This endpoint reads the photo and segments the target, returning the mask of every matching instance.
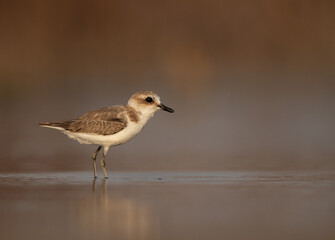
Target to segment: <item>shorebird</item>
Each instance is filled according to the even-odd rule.
[[[104,173],[105,178],[108,178],[107,172],[105,168],[105,157],[110,147],[125,143],[138,134],[150,118],[160,109],[169,112],[173,114],[174,110],[162,104],[158,95],[151,91],[143,91],[133,94],[130,98],[127,105],[118,105],[110,107],[97,109],[86,113],[81,116],[71,120],[66,121],[46,122],[38,123],[42,127],[46,127],[59,130],[65,134],[70,138],[76,140],[82,144],[93,144],[98,146],[97,150],[93,153],[92,158],[93,162],[94,178],[97,178],[96,163],[96,159],[99,152],[103,147],[103,155],[100,164]]]

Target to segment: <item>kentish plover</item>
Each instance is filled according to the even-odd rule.
[[[162,104],[158,95],[151,91],[142,91],[136,93],[130,97],[127,105],[119,105],[95,110],[88,112],[81,116],[72,120],[52,122],[43,122],[38,124],[42,127],[47,127],[59,130],[71,138],[82,144],[93,144],[99,146],[92,156],[93,161],[94,177],[97,178],[96,165],[96,158],[101,148],[104,147],[103,156],[100,163],[106,179],[108,176],[105,167],[105,159],[108,149],[112,146],[119,145],[125,143],[138,134],[147,122],[154,114],[157,110],[161,109],[168,112],[173,113],[174,110]]]

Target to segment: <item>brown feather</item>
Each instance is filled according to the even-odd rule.
[[[137,122],[139,121],[136,111],[132,108],[128,106],[114,106],[112,107],[99,109],[88,112],[81,116],[75,119],[67,121],[49,122],[40,123],[39,125],[44,126],[60,127],[67,131],[89,133],[103,135],[109,135],[114,134],[124,129],[127,125],[127,114],[130,121]]]

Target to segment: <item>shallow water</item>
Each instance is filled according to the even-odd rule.
[[[335,172],[280,172],[229,171],[225,172],[112,172],[107,180],[99,178],[93,181],[91,172],[74,172],[13,174],[0,174],[0,239],[150,239],[295,239],[335,239]]]

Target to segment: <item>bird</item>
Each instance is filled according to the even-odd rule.
[[[103,147],[103,155],[100,164],[106,179],[109,178],[105,166],[105,158],[110,147],[119,145],[127,142],[139,133],[156,111],[163,110],[170,113],[174,113],[174,110],[162,104],[159,96],[155,93],[151,91],[141,91],[132,95],[129,99],[127,105],[117,105],[98,109],[90,111],[78,117],[71,120],[64,121],[44,122],[40,122],[38,126],[56,129],[67,135],[68,137],[77,141],[81,144],[91,144],[99,146],[92,156],[94,176],[94,178],[97,178],[96,162],[97,155]]]

